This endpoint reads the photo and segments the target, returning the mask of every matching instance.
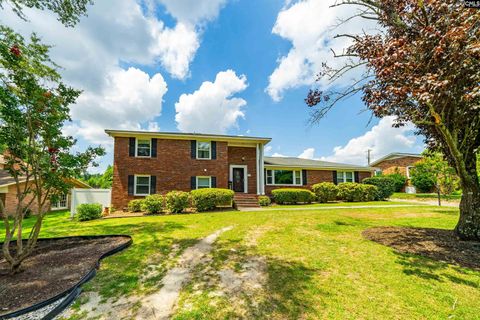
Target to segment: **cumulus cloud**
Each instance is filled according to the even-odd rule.
[[[158,130],[158,125],[152,120],[161,114],[163,96],[167,91],[167,85],[161,74],[158,73],[151,77],[143,71],[132,67],[127,70],[119,69],[113,71],[107,76],[106,84],[100,93],[86,92],[79,97],[77,104],[72,107],[71,111],[73,119],[79,119],[79,123],[78,130],[80,134],[90,141],[97,143],[105,142],[106,137],[103,131],[106,128],[127,129],[142,130],[141,124],[146,123],[148,130]]]
[[[190,132],[224,133],[230,128],[237,126],[237,122],[239,118],[244,118],[245,114],[242,108],[246,105],[246,101],[241,98],[234,97],[234,95],[246,89],[248,85],[247,80],[245,75],[237,76],[233,70],[226,70],[218,73],[214,82],[207,81],[203,82],[199,89],[190,94],[182,94],[175,105],[177,126],[180,131]]]
[[[355,13],[350,6],[330,7],[337,0],[306,0],[297,2],[292,5],[288,2],[278,15],[272,33],[277,35],[291,42],[292,46],[288,54],[279,58],[277,67],[269,77],[269,83],[266,91],[274,101],[282,100],[283,91],[305,85],[310,85],[315,81],[315,76],[321,69],[322,63],[326,62],[333,67],[338,66],[346,60],[334,58],[331,49],[339,53],[351,43],[351,39],[345,38],[332,39],[336,34],[357,33],[362,30],[370,31],[374,29],[375,23],[360,19],[354,19],[337,27],[339,19],[344,19]]]
[[[197,0],[159,0],[166,8],[169,13],[181,22],[196,25],[215,19],[218,15],[221,8],[226,4],[227,0],[205,0],[201,1]]]
[[[264,149],[264,153],[268,155],[269,154],[271,153],[273,148],[271,147],[273,146],[265,146]]]
[[[320,158],[321,160],[348,163],[362,165],[367,165],[367,150],[371,148],[372,161],[392,152],[421,152],[424,146],[418,141],[418,137],[414,135],[414,129],[413,125],[409,125],[399,128],[392,127],[395,117],[385,117],[380,120],[380,122],[364,134],[358,137],[351,139],[348,143],[343,146],[338,146],[333,149],[333,154],[329,156]]]
[[[298,157],[298,158],[309,159],[314,159],[315,148],[306,148]]]

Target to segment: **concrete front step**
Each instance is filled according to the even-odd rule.
[[[236,193],[234,197],[235,206],[238,208],[258,208],[260,207],[258,203],[258,196],[254,194],[246,194]]]

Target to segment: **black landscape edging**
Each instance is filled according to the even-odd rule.
[[[38,242],[52,240],[75,239],[84,239],[82,240],[122,237],[129,238],[129,241],[101,255],[95,264],[93,268],[74,285],[70,288],[60,293],[55,296],[35,304],[26,308],[22,309],[6,314],[0,316],[0,320],[10,319],[42,308],[60,299],[65,296],[67,296],[64,301],[47,314],[43,319],[46,320],[52,319],[57,315],[64,311],[75,299],[80,294],[81,290],[80,286],[92,279],[96,275],[96,271],[100,265],[100,261],[107,257],[125,249],[133,243],[132,237],[128,235],[120,235],[117,234],[113,235],[102,235],[80,236],[76,236],[52,238],[46,238],[38,239]],[[0,243],[1,246],[4,243]]]

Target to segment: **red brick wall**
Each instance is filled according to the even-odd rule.
[[[257,194],[257,187],[256,156],[256,148],[252,147],[228,147],[228,165],[247,165],[247,174],[249,174],[248,179],[248,193],[253,194]]]
[[[266,194],[270,195],[272,190],[280,188],[305,188],[310,189],[314,184],[322,182],[333,182],[333,174],[332,170],[307,170],[307,185],[303,186],[270,186],[266,185],[265,190]],[[360,183],[364,179],[371,176],[371,172],[359,172]]]
[[[17,192],[16,185],[11,185],[9,186],[8,187],[8,192],[5,194],[3,194],[1,199],[4,201],[5,209],[5,213],[6,211],[7,215],[11,215],[15,214],[18,201],[17,198]],[[27,195],[23,202],[25,204],[29,202],[35,196],[32,194],[28,194],[30,195]],[[38,201],[34,200],[30,207],[34,213],[37,209],[37,202]],[[49,202],[47,201],[45,205],[44,210],[49,210]],[[23,185],[22,183],[22,189],[23,187],[24,183]]]
[[[376,165],[374,166],[379,168],[382,170],[383,174],[390,174],[395,173],[396,169],[398,168],[399,173],[400,173],[405,176],[406,176],[406,167],[411,166],[412,166],[417,162],[421,160],[421,158],[413,157],[404,157],[395,159],[389,160],[387,160],[383,161]]]
[[[128,195],[128,175],[143,174],[156,176],[157,181],[156,188],[157,193],[164,193],[173,190],[191,191],[191,176],[215,176],[217,181],[217,187],[222,188],[228,188],[228,176],[229,175],[227,142],[216,142],[217,159],[213,160],[199,160],[191,158],[191,144],[190,140],[175,140],[157,139],[157,158],[138,158],[129,156],[129,138],[116,137],[114,144],[114,166],[112,190],[112,206],[117,209],[121,209],[127,206],[129,201],[135,198],[143,198]]]

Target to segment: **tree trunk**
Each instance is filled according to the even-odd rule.
[[[480,189],[477,183],[469,186],[463,186],[463,193],[462,198],[460,204],[460,217],[455,230],[458,236],[463,240],[480,240]]]

